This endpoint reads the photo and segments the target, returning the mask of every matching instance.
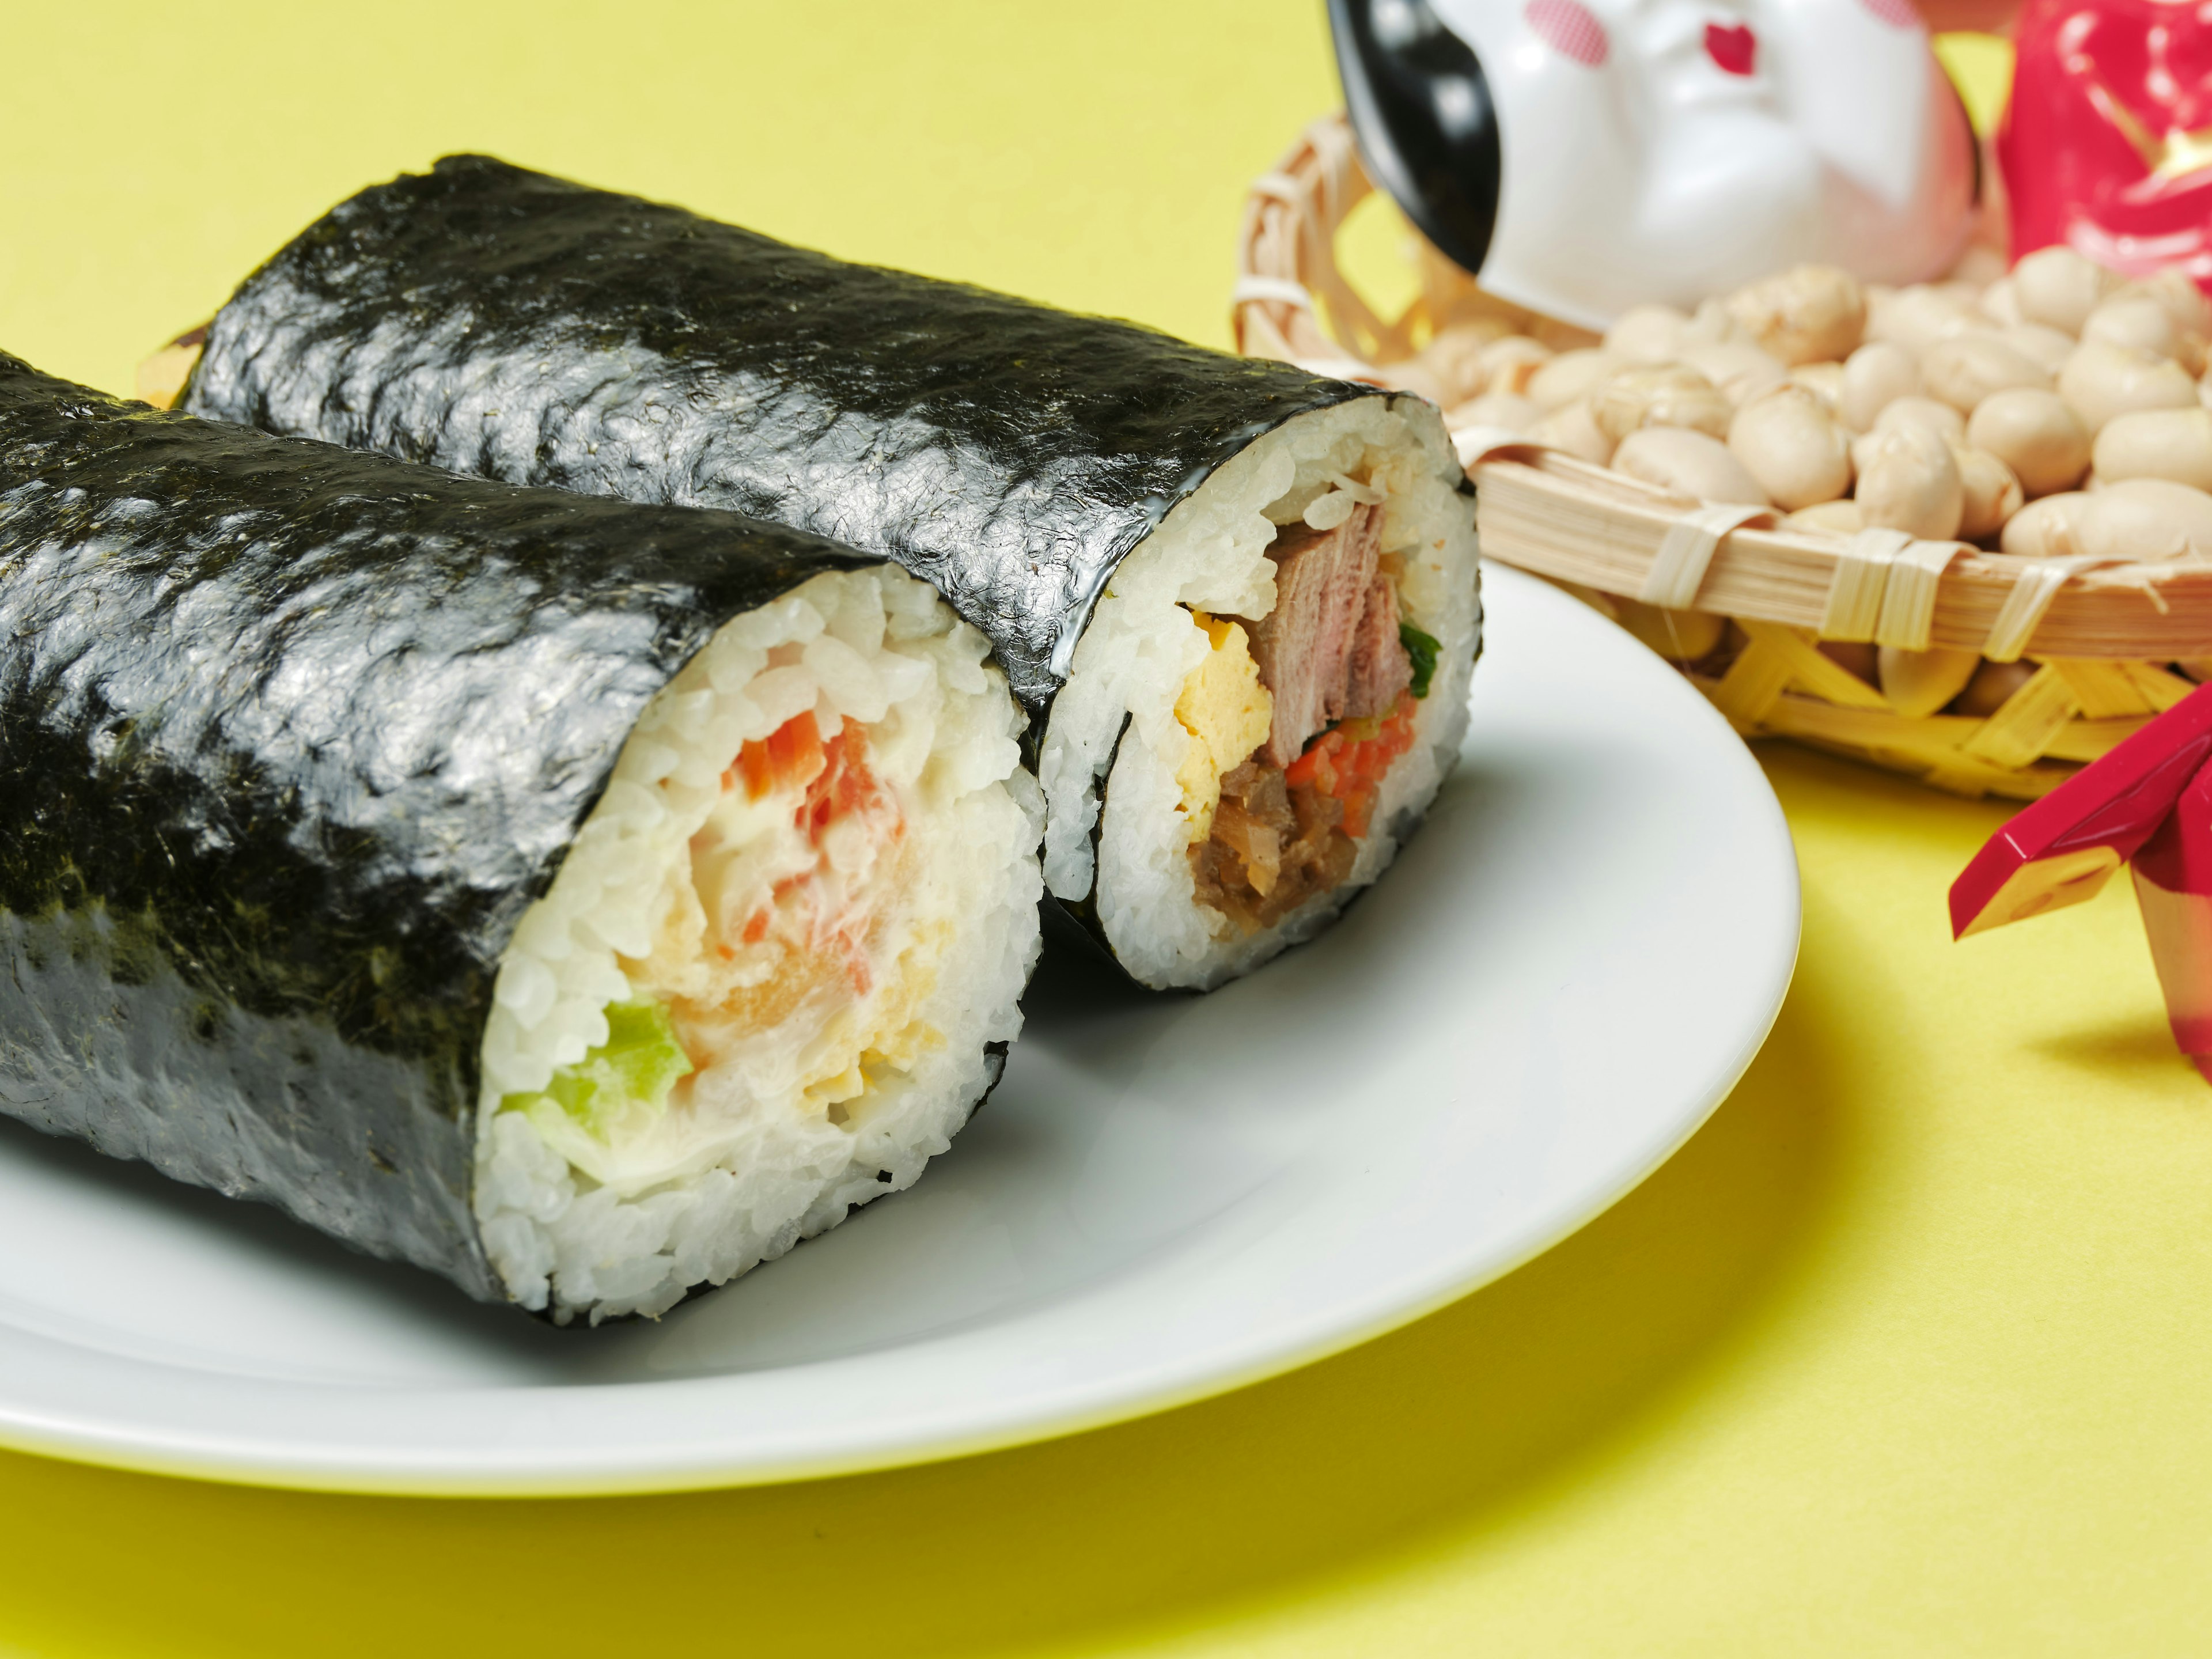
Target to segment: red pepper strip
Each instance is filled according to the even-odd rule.
[[[1316,783],[1317,774],[1331,745],[1337,740],[1337,733],[1332,730],[1322,734],[1285,769],[1285,786],[1293,788],[1310,787]]]
[[[1409,695],[1401,695],[1396,706],[1368,736],[1353,739],[1344,725],[1322,734],[1285,772],[1285,785],[1292,788],[1310,787],[1325,797],[1346,803],[1344,828],[1355,840],[1365,835],[1375,791],[1395,759],[1412,748],[1416,702]]]

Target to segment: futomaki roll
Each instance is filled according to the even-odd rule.
[[[363,1250],[428,1267],[476,1295],[569,1319],[664,1311],[695,1286],[723,1282],[916,1178],[995,1080],[1037,945],[1039,806],[1018,756],[1023,716],[980,635],[905,571],[804,533],[724,513],[653,507],[507,486],[116,402],[0,356],[0,1111],[196,1183],[268,1201]]]
[[[194,412],[507,480],[647,501],[728,507],[836,538],[927,577],[993,642],[1031,718],[1030,750],[1047,803],[1045,880],[1139,981],[1156,987],[1212,987],[1317,930],[1391,861],[1457,753],[1480,629],[1472,495],[1437,412],[1417,398],[1203,349],[1148,330],[823,256],[666,207],[465,155],[364,191],[331,212],[247,281],[210,325],[185,397]]]

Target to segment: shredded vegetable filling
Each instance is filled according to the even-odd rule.
[[[542,1095],[506,1097],[503,1106],[526,1111],[544,1138],[589,1175],[634,1188],[697,1160],[697,1144],[714,1126],[699,1122],[702,1082],[719,1077],[713,1116],[731,1117],[730,1103],[793,1104],[847,1122],[844,1105],[866,1091],[872,1066],[908,1066],[941,1038],[915,1014],[934,984],[933,963],[947,930],[905,920],[900,901],[908,878],[905,819],[896,798],[872,772],[866,728],[848,719],[825,738],[811,709],[743,748],[722,776],[720,796],[690,844],[687,878],[672,881],[653,947],[644,957],[619,959],[633,998],[608,1006],[609,1040],[556,1074]]]

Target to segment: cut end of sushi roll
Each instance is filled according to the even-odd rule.
[[[889,567],[823,575],[726,625],[647,708],[550,887],[526,913],[501,961],[483,1046],[474,1206],[488,1254],[513,1299],[562,1322],[664,1312],[693,1287],[725,1282],[917,1178],[994,1082],[1038,946],[1040,800],[1018,758],[1020,717],[982,639],[921,582]]]
[[[1121,965],[1154,988],[1211,988],[1318,931],[1386,867],[1433,797],[1462,741],[1480,622],[1473,508],[1440,418],[1417,398],[1361,398],[1294,417],[1223,465],[1117,567],[1096,605],[1050,713],[1039,767],[1048,805],[1045,882],[1060,898],[1088,905]]]

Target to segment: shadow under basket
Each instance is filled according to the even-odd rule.
[[[1779,510],[1701,503],[1492,428],[1458,428],[1452,437],[1477,489],[1477,525],[1483,553],[1567,587],[1674,661],[1745,737],[1780,736],[1864,760],[1961,794],[2039,797],[2196,689],[2172,665],[2212,658],[2212,566],[2116,562],[2081,556],[2026,559],[1878,529],[1850,535],[1778,527]],[[1372,190],[1341,115],[1316,121],[1273,170],[1253,183],[1240,230],[1232,325],[1240,351],[1376,385],[1404,384],[1395,370],[1440,329],[1488,317],[1555,345],[1592,343],[1590,337],[1498,301],[1416,237],[1420,293],[1394,323],[1380,319],[1339,269],[1336,233]],[[1976,653],[1985,663],[2021,666],[1993,681],[2009,693],[1978,713],[1905,714],[1847,661],[1882,648]]]

